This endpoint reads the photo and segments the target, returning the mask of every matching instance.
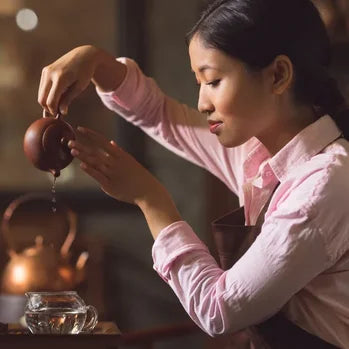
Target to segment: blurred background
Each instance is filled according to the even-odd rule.
[[[26,159],[23,152],[23,137],[28,126],[43,114],[37,100],[37,92],[42,68],[77,46],[87,44],[99,46],[117,56],[127,56],[135,59],[146,74],[154,77],[164,92],[196,108],[197,92],[194,77],[191,72],[184,36],[198,17],[206,1],[200,0],[98,0],[51,1],[29,0],[0,0],[0,164],[0,209],[2,215],[13,201],[33,192],[51,196],[52,175],[37,170]],[[56,188],[57,202],[65,204],[77,217],[76,236],[71,248],[71,264],[83,250],[89,252],[83,281],[75,287],[87,302],[97,307],[102,320],[114,321],[124,333],[168,328],[177,329],[176,335],[160,336],[154,343],[154,348],[211,348],[220,346],[198,330],[187,330],[188,317],[172,292],[152,269],[151,249],[153,241],[140,211],[134,207],[116,202],[102,193],[97,185],[79,170],[78,162],[73,161],[58,178]],[[236,198],[211,175],[175,156],[122,120],[103,106],[91,85],[71,106],[67,120],[74,126],[83,125],[94,129],[115,140],[155,174],[170,191],[182,215],[213,251],[210,233],[210,221],[237,204]],[[53,236],[52,241],[58,250],[68,231],[67,225],[58,225],[45,208],[29,206],[1,232],[0,265],[2,274],[10,261],[8,251],[12,249],[20,254],[28,247],[35,245],[35,236]],[[333,45],[333,60],[332,73],[338,80],[345,95],[349,95],[349,76],[347,63],[349,58],[349,0],[314,0],[327,26]],[[5,321],[7,315],[1,303],[16,302],[16,292],[9,292],[3,285],[0,300],[0,321]]]

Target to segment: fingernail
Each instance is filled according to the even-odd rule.
[[[84,132],[85,130],[85,128],[81,126],[78,126],[77,129],[79,132]]]
[[[80,166],[82,169],[87,169],[87,165],[85,163],[81,163]]]
[[[73,156],[78,156],[80,154],[78,150],[74,149],[73,150],[72,148],[71,153]]]
[[[68,147],[69,147],[73,148],[75,144],[74,141],[70,140],[68,143]]]

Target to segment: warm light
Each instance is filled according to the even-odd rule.
[[[24,266],[18,265],[19,266],[15,266],[13,270],[13,279],[14,283],[19,284],[23,284],[26,280],[26,270]]]
[[[33,10],[26,8],[22,8],[24,9],[19,10],[16,16],[16,22],[19,28],[25,31],[29,31],[32,30],[36,28],[38,24],[38,18],[36,14]]]

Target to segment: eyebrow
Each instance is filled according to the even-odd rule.
[[[207,65],[202,65],[204,66],[200,66],[198,70],[200,73],[204,72],[206,70],[210,69],[215,70],[219,70],[211,66]]]

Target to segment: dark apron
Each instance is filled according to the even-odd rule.
[[[255,240],[260,232],[264,220],[264,216],[270,203],[272,195],[262,210],[258,218],[255,226],[245,226],[244,208],[242,207],[226,215],[212,223],[213,233],[221,268],[225,270],[230,269],[241,256],[245,253]],[[242,337],[250,343],[256,349],[317,349],[323,349],[338,348],[311,334],[297,326],[285,317],[280,312],[264,322],[253,326],[247,329]],[[235,345],[234,348],[240,348],[245,347],[246,342],[240,346]]]

